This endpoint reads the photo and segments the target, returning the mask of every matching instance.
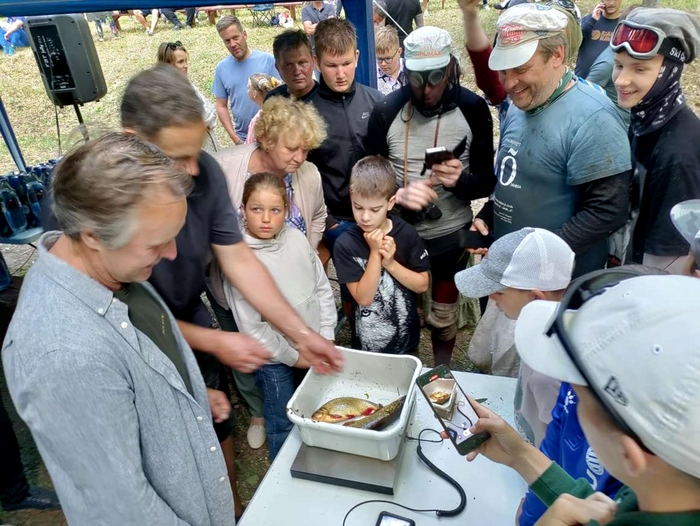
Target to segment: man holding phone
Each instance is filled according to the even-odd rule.
[[[472,221],[471,200],[488,196],[494,188],[493,165],[493,124],[487,104],[483,99],[459,84],[460,70],[457,60],[452,53],[452,40],[448,32],[435,27],[422,27],[410,34],[404,42],[406,71],[408,84],[378,102],[370,117],[365,148],[368,155],[382,155],[390,160],[397,174],[396,202],[404,212],[404,218],[413,224],[427,245],[432,275],[432,309],[426,316],[426,322],[434,328],[431,337],[436,364],[449,364],[456,337],[458,292],[454,283],[454,273],[465,268],[463,229],[468,230]]]
[[[591,13],[581,20],[581,29],[583,38],[576,63],[575,74],[582,78],[587,78],[593,64],[602,52],[608,48],[612,34],[621,17],[622,0],[604,0],[596,5]]]

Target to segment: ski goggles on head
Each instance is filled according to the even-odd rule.
[[[431,86],[435,86],[441,82],[446,78],[448,66],[427,71],[413,71],[407,70],[408,82],[414,87],[419,88],[427,84]]]
[[[581,21],[580,11],[572,0],[550,0],[546,5],[557,6],[569,12],[580,25]]]
[[[674,45],[672,41],[667,38],[665,32],[657,28],[646,25],[638,24],[631,21],[623,20],[616,26],[611,39],[611,46],[614,51],[619,51],[624,49],[629,55],[636,59],[645,60],[651,59],[660,54],[673,60],[680,62],[685,62],[686,58],[685,52],[680,48]]]

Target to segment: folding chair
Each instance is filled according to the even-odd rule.
[[[263,4],[257,4],[253,6],[250,10],[253,18],[253,25],[272,25],[272,17],[275,15],[274,4],[270,3]]]

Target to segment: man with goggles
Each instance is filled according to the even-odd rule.
[[[603,0],[595,6],[592,13],[581,19],[582,41],[576,63],[575,74],[582,78],[587,78],[591,67],[598,57],[607,47],[610,42],[613,31],[621,17],[622,0]]]
[[[631,115],[630,132],[633,169],[635,176],[632,194],[633,216],[631,243],[626,252],[627,261],[655,267],[676,274],[682,273],[690,244],[673,226],[670,214],[674,204],[700,197],[700,120],[686,103],[682,88],[681,76],[685,65],[695,59],[700,48],[700,25],[693,15],[673,9],[636,8],[615,29],[611,43],[614,54],[614,67],[612,75],[620,106],[629,110]]]
[[[653,275],[643,276],[623,268],[592,273],[573,283],[560,303],[540,301],[529,303],[523,310],[516,326],[516,343],[522,359],[535,371],[572,384],[579,399],[577,410],[585,436],[611,474],[625,484],[613,500],[593,490],[587,479],[574,480],[542,453],[527,443],[501,418],[483,406],[475,406],[479,419],[471,432],[490,432],[491,439],[466,458],[471,461],[479,454],[515,469],[549,508],[538,524],[606,524],[616,526],[688,526],[700,524],[700,388],[698,377],[700,366],[700,323],[700,280],[682,276]]]
[[[432,275],[432,308],[426,314],[426,322],[434,328],[431,337],[436,364],[449,364],[455,342],[459,294],[454,283],[454,274],[466,266],[464,238],[472,222],[471,200],[487,196],[493,191],[493,125],[486,101],[459,84],[460,71],[458,62],[452,53],[452,39],[447,31],[434,27],[422,27],[411,33],[404,42],[407,85],[389,95],[375,106],[370,117],[366,145],[368,155],[382,155],[390,160],[397,174],[396,202],[403,211],[404,218],[413,224],[427,245]],[[439,158],[426,156],[426,150],[442,147]]]

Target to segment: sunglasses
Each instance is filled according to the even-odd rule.
[[[174,42],[168,42],[167,47],[170,49],[175,50],[184,48],[183,43],[182,45],[181,41],[176,41]]]
[[[551,6],[555,5],[569,12],[575,19],[580,26],[581,21],[580,12],[574,2],[570,0],[552,0],[546,3]]]
[[[675,46],[666,36],[665,32],[657,28],[624,20],[617,25],[613,33],[611,40],[611,46],[614,51],[619,51],[623,49],[631,56],[636,59],[645,60],[651,59],[660,54],[673,60],[680,62],[686,62],[686,57],[685,52],[681,49]]]
[[[381,65],[381,64],[388,63],[394,59],[398,53],[399,52],[399,48],[397,48],[393,55],[392,55],[388,57],[376,57],[376,59],[377,63]]]
[[[608,395],[603,392],[607,387],[598,385],[590,379],[586,366],[582,361],[570,337],[571,327],[572,322],[576,315],[572,310],[578,310],[586,302],[593,298],[602,294],[612,287],[625,280],[640,276],[639,272],[633,269],[620,268],[613,270],[603,270],[591,273],[573,282],[567,290],[562,299],[554,321],[547,333],[548,337],[557,337],[565,351],[587,384],[591,393],[596,400],[607,412],[621,431],[635,440],[646,452],[651,453],[648,449],[620,415]]]
[[[442,68],[423,72],[415,71],[407,71],[408,80],[411,85],[416,88],[422,87],[426,84],[432,86],[436,86],[446,78],[447,74],[447,66]]]

